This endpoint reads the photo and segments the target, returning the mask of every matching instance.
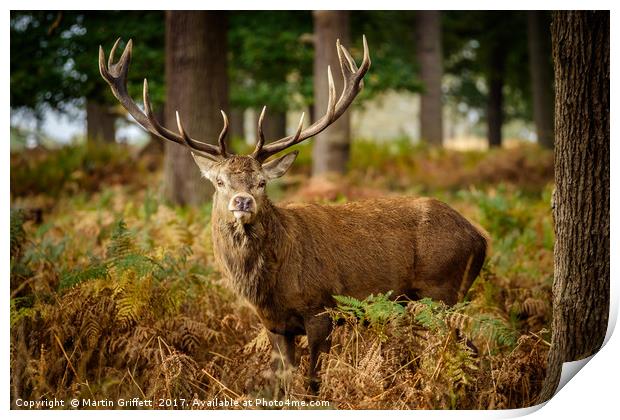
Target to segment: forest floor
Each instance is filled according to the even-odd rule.
[[[382,294],[363,301],[344,299],[331,312],[333,318],[346,320],[334,329],[332,350],[322,361],[322,386],[318,396],[309,395],[304,378],[309,363],[306,339],[298,340],[302,355],[299,369],[272,377],[269,373],[270,345],[264,331],[249,305],[226,288],[213,262],[210,233],[210,204],[191,208],[166,205],[160,198],[160,157],[133,158],[133,151],[123,146],[74,146],[52,151],[32,151],[11,155],[11,405],[19,398],[26,400],[112,400],[137,398],[154,401],[155,408],[211,408],[193,401],[255,401],[259,399],[295,402],[318,400],[329,401],[329,408],[347,409],[518,408],[534,404],[543,379],[548,349],[554,241],[550,207],[553,175],[552,153],[530,146],[484,152],[460,152],[413,148],[403,141],[383,146],[356,141],[348,177],[320,184],[308,180],[310,148],[304,147],[292,173],[268,188],[275,202],[284,200],[338,202],[391,194],[434,197],[446,202],[487,230],[492,238],[492,251],[480,275],[461,304],[451,307],[426,299],[394,305]]]

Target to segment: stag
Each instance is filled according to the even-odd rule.
[[[162,126],[154,117],[146,78],[143,89],[143,111],[127,93],[127,76],[132,53],[132,40],[128,42],[118,62],[113,58],[120,39],[113,45],[106,67],[104,49],[99,49],[99,69],[114,95],[128,112],[145,130],[162,139],[183,145],[189,149],[203,176],[214,184],[212,223],[213,251],[218,267],[233,289],[250,303],[267,331],[272,345],[274,366],[296,366],[295,337],[307,334],[309,349],[309,377],[311,388],[316,392],[319,385],[319,355],[330,350],[332,323],[324,309],[335,306],[334,295],[346,295],[362,299],[372,294],[393,292],[393,296],[405,296],[411,299],[427,297],[452,305],[461,299],[481,270],[487,251],[487,235],[448,205],[435,199],[406,197],[376,199],[337,205],[300,204],[274,205],[267,196],[265,187],[268,182],[285,174],[297,156],[296,151],[268,160],[272,156],[323,131],[343,114],[363,87],[363,79],[371,64],[368,45],[363,37],[363,59],[359,67],[346,48],[337,41],[337,51],[344,84],[341,94],[337,99],[331,68],[327,68],[329,98],[326,114],[303,130],[303,113],[295,134],[266,143],[263,132],[264,107],[258,121],[258,137],[254,151],[249,155],[233,155],[226,147],[225,138],[228,128],[228,119],[222,110],[224,124],[216,145],[194,139],[183,126],[180,115],[176,112],[177,134]]]

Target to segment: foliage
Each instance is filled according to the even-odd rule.
[[[241,108],[259,108],[266,104],[271,111],[284,112],[290,108],[290,104],[297,102],[295,94],[301,94],[302,102],[298,105],[305,105],[312,96],[312,64],[313,54],[311,44],[304,42],[304,34],[312,33],[312,20],[311,13],[306,11],[231,11],[229,37],[231,56],[229,70],[231,82],[231,105]]]
[[[11,392],[13,399],[69,398],[112,399],[137,397],[201,399],[226,398],[242,401],[256,398],[309,400],[304,379],[308,368],[308,351],[306,338],[298,339],[301,359],[298,369],[283,376],[286,385],[282,390],[268,373],[270,349],[266,331],[246,303],[229,292],[214,265],[210,235],[210,208],[170,207],[160,202],[156,177],[130,176],[123,179],[122,186],[109,181],[114,172],[101,172],[100,188],[90,189],[79,183],[72,189],[63,188],[60,195],[46,195],[44,179],[28,180],[39,195],[15,187],[12,202],[11,223]],[[410,302],[385,293],[362,299],[337,296],[338,307],[329,310],[335,321],[332,351],[322,359],[323,384],[318,398],[330,401],[333,408],[401,409],[406,408],[515,408],[534,403],[544,374],[549,336],[553,243],[553,233],[549,208],[551,189],[547,179],[534,176],[525,183],[521,177],[497,186],[495,173],[517,171],[516,154],[531,165],[542,161],[538,149],[466,153],[412,149],[406,143],[382,146],[363,143],[354,144],[353,165],[358,190],[342,188],[338,200],[356,199],[363,186],[385,194],[406,194],[419,189],[448,203],[489,230],[494,247],[480,277],[475,281],[464,302],[452,307],[427,299]],[[32,160],[32,174],[46,173],[35,166],[51,167],[56,151],[35,151],[12,157],[12,162]],[[302,171],[285,178],[280,191],[282,199],[293,200],[291,185],[297,195],[308,189]],[[44,198],[48,201],[39,220],[30,213]],[[485,163],[489,168],[485,179],[472,177]],[[126,155],[123,151],[108,162],[113,168]],[[397,162],[415,162],[418,167],[408,170]]]
[[[151,97],[155,103],[161,103],[163,98],[163,66],[164,60],[163,13],[159,11],[94,11],[84,12],[62,11],[11,11],[11,108],[27,108],[39,114],[47,107],[66,111],[68,105],[74,105],[84,98],[101,103],[115,104],[107,86],[99,74],[97,58],[99,44],[109,51],[117,38],[122,35],[127,40],[134,37],[140,50],[132,59],[132,70],[129,74],[130,93],[140,97],[143,75],[148,74],[152,82]]]
[[[292,104],[302,108],[313,104],[313,54],[311,37],[313,29],[311,12],[305,11],[253,11],[249,12],[231,12],[229,37],[232,54],[229,69],[231,76],[231,101],[233,105],[242,108],[267,106],[274,111],[281,112],[289,110]],[[360,97],[362,101],[386,90],[402,90],[417,91],[421,89],[412,48],[413,40],[413,14],[393,11],[351,11],[351,45],[345,45],[358,60],[362,53],[362,35],[365,34],[371,43],[373,70],[367,78],[364,90]],[[338,78],[338,71],[333,75]]]
[[[16,196],[43,194],[57,196],[62,193],[74,193],[78,191],[95,191],[99,189],[103,182],[114,183],[123,182],[132,179],[138,180],[148,169],[141,162],[137,165],[132,163],[132,158],[127,148],[118,145],[108,144],[89,143],[66,146],[50,151],[42,150],[24,153],[11,153],[11,195]]]
[[[405,310],[402,305],[389,299],[392,293],[391,291],[385,294],[372,294],[364,299],[360,300],[347,296],[333,296],[337,304],[336,310],[329,310],[332,319],[336,322],[341,319],[348,320],[353,320],[368,324],[370,328],[376,329],[380,337],[386,338],[382,331],[388,323],[395,322],[404,314]]]
[[[142,77],[149,76],[151,98],[158,109],[164,102],[165,25],[163,11],[12,11],[10,20],[11,38],[11,108],[31,111],[40,119],[47,108],[69,113],[73,106],[84,107],[85,99],[118,107],[98,73],[97,50],[100,44],[108,52],[118,36],[122,36],[121,50],[128,39],[133,38],[139,54],[133,56],[128,86],[132,97],[141,98]],[[308,11],[233,11],[229,18],[229,72],[232,106],[238,108],[259,108],[266,104],[273,112],[283,112],[292,108],[304,108],[313,104],[313,75],[312,14]],[[525,12],[452,11],[443,13],[442,31],[447,93],[447,99],[459,105],[463,113],[475,110],[485,116],[488,80],[494,70],[490,58],[500,53],[505,54],[505,105],[506,120],[513,118],[532,120],[530,74],[522,69],[528,59]],[[361,36],[365,33],[371,45],[373,66],[365,81],[365,88],[356,104],[387,90],[420,91],[419,69],[415,57],[415,12],[391,11],[350,11],[351,45],[348,46],[354,57],[361,57]]]
[[[441,302],[436,302],[429,298],[424,298],[419,301],[410,303],[410,310],[415,314],[414,318],[417,323],[431,330],[442,330],[445,332],[449,329],[456,329],[471,336],[484,339],[496,346],[505,346],[511,348],[516,345],[517,333],[506,321],[492,314],[485,313],[477,309],[472,315],[468,315],[467,311],[471,311],[471,303],[458,304],[453,307],[449,307]]]
[[[500,56],[503,63],[505,103],[504,112],[506,121],[515,118],[530,120],[532,115],[530,77],[529,72],[522,67],[528,62],[527,37],[527,22],[525,12],[508,13],[497,11],[449,11],[442,14],[444,33],[443,41],[445,74],[451,75],[447,98],[457,104],[466,104],[468,109],[478,109],[485,118],[489,79],[499,70],[492,60]]]
[[[351,49],[354,57],[361,57],[363,50],[361,42],[362,35],[365,34],[370,44],[372,63],[372,69],[366,78],[364,90],[361,95],[361,99],[370,98],[381,92],[388,90],[405,90],[417,93],[423,89],[418,76],[419,69],[415,53],[415,25],[414,12],[392,11],[353,11],[351,15],[352,45]]]

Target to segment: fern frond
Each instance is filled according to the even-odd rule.
[[[108,246],[106,254],[107,258],[115,258],[122,257],[134,251],[135,249],[135,239],[123,219],[119,219],[115,225],[112,233],[111,242]]]
[[[99,279],[105,279],[109,277],[108,263],[102,262],[104,263],[94,263],[90,266],[86,268],[79,268],[63,274],[61,276],[59,286],[59,290],[67,289],[77,285],[85,281]]]

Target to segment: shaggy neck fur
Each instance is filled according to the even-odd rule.
[[[214,209],[212,217],[212,231],[215,255],[224,273],[235,290],[256,306],[266,306],[271,297],[276,276],[271,274],[276,270],[276,256],[279,246],[278,238],[283,230],[282,222],[278,216],[279,210],[269,200],[265,199],[252,223],[244,225],[235,219],[227,209],[225,203],[221,203],[216,194],[214,198]]]

